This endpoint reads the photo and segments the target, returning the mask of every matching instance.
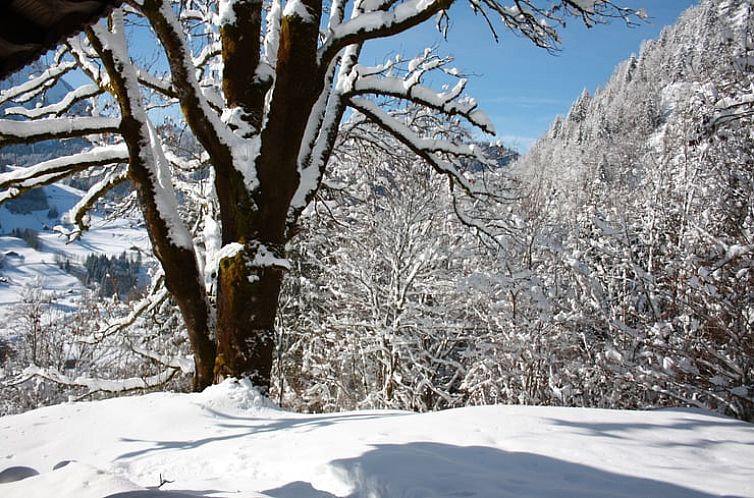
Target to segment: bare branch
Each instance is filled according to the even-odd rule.
[[[573,0],[564,0],[544,2],[540,0],[513,0],[513,6],[502,5],[500,0],[470,0],[472,9],[483,16],[496,41],[498,36],[489,13],[493,13],[500,18],[505,27],[529,39],[537,46],[550,51],[555,51],[560,43],[558,28],[565,26],[566,18],[579,17],[587,27],[606,22],[611,19],[623,19],[629,26],[635,25],[646,16],[642,10],[637,11],[616,5],[612,0],[597,0],[593,2],[584,2]]]

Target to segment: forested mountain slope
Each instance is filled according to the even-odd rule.
[[[753,77],[752,6],[748,0],[704,1],[618,69],[612,79],[593,95],[586,93],[518,163],[507,165],[508,150],[485,148],[495,164],[467,163],[458,170],[469,185],[482,185],[495,195],[472,197],[451,188],[397,142],[356,112],[340,130],[326,182],[299,221],[286,251],[293,257],[285,264],[284,291],[275,325],[275,356],[269,395],[283,407],[312,412],[383,408],[425,411],[479,404],[506,403],[625,408],[689,405],[711,409],[746,420],[754,420],[754,278],[752,274],[754,165],[752,150]],[[6,414],[102,390],[117,391],[192,375],[184,360],[187,333],[164,289],[153,293],[80,336],[45,333],[61,344],[48,359],[29,361],[34,332],[8,343],[1,390]],[[214,210],[209,177],[190,171],[176,175],[183,217],[199,230],[205,210]],[[463,130],[413,106],[395,110],[401,121],[459,144],[472,140]],[[204,227],[210,237],[197,246],[206,265],[215,266],[220,249],[216,222]],[[97,349],[80,350],[69,345],[89,344],[88,334],[99,331],[110,341]],[[113,361],[114,353],[128,350],[128,362]],[[216,273],[204,274],[211,294]],[[128,336],[120,335],[138,317]],[[76,360],[77,371],[62,368]]]
[[[616,391],[649,402],[679,402],[720,410],[750,420],[754,417],[754,271],[751,264],[754,247],[754,145],[752,138],[754,59],[752,3],[747,0],[707,0],[686,12],[674,26],[663,31],[659,39],[644,43],[640,53],[619,65],[609,82],[592,95],[585,90],[565,118],[557,118],[550,130],[514,168],[524,198],[519,214],[530,244],[521,257],[528,271],[548,289],[548,304],[553,310],[550,324],[573,343],[573,334],[580,336],[586,356],[602,367]]]

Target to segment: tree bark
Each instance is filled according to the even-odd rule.
[[[157,204],[157,173],[154,169],[154,158],[149,146],[151,139],[147,119],[143,111],[134,107],[134,103],[140,103],[142,97],[136,84],[128,84],[135,82],[137,77],[127,58],[127,54],[116,53],[113,49],[104,47],[95,31],[88,29],[89,39],[98,52],[111,79],[111,84],[122,114],[120,130],[129,151],[129,178],[135,186],[154,252],[164,270],[166,286],[178,305],[185,322],[194,355],[195,367],[192,389],[199,391],[212,384],[216,349],[211,337],[209,308],[193,248],[180,247],[170,236],[171,230]]]
[[[245,251],[232,258],[226,258],[221,262],[218,292],[218,315],[217,328],[218,352],[215,367],[215,381],[219,381],[226,377],[247,377],[258,387],[264,391],[269,390],[275,345],[274,327],[283,275],[283,269],[279,267],[254,267]]]
[[[259,186],[251,194],[251,198],[240,202],[226,202],[237,198],[243,186],[241,174],[234,174],[219,178],[216,186],[221,202],[221,214],[223,225],[223,244],[237,242],[244,245],[244,250],[221,262],[218,277],[217,326],[218,352],[215,369],[215,381],[228,377],[247,377],[264,390],[269,388],[274,354],[274,326],[285,266],[286,223],[291,200],[299,184],[298,153],[310,114],[323,86],[323,81],[301,76],[317,73],[316,49],[321,5],[318,0],[304,2],[313,19],[290,16],[283,17],[277,58],[276,79],[267,122],[261,134],[261,148],[256,164]],[[264,105],[252,91],[245,97],[232,92],[239,85],[224,84],[226,95],[252,115],[256,115],[255,106]],[[243,74],[225,73],[225,78],[244,78]]]

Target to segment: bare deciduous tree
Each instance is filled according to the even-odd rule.
[[[135,188],[155,253],[163,268],[165,285],[183,314],[195,357],[194,389],[200,389],[225,377],[249,377],[262,388],[269,387],[274,347],[274,324],[283,274],[289,266],[284,247],[295,233],[297,220],[321,186],[345,110],[358,111],[466,192],[483,195],[454,165],[454,159],[477,156],[475,148],[425,135],[380,107],[385,98],[409,101],[487,132],[493,132],[491,123],[472,100],[463,95],[465,80],[443,59],[428,51],[413,60],[401,59],[371,68],[358,63],[363,46],[372,40],[391,37],[437,17],[442,25],[454,0],[334,0],[327,5],[320,0],[219,0],[130,0],[125,7],[60,48],[46,72],[1,94],[0,103],[28,101],[69,71],[80,71],[91,80],[53,104],[33,109],[18,107],[8,110],[19,119],[0,121],[0,144],[25,143],[46,139],[95,136],[92,149],[0,175],[1,198],[9,199],[26,190],[93,168],[102,168],[103,176],[73,212],[73,219],[85,229],[85,212],[110,188],[128,178]],[[559,27],[572,16],[590,25],[614,17],[633,22],[642,14],[616,5],[611,0],[470,0],[471,7],[489,26],[495,38],[498,27],[507,28],[550,50],[557,46]],[[178,104],[187,127],[203,148],[194,160],[173,150],[155,129],[153,107]],[[175,189],[182,187],[181,169],[204,168],[212,182],[192,227],[180,216]],[[140,65],[134,61],[133,33],[153,37],[164,64]],[[451,84],[439,93],[421,82],[429,72],[442,72]],[[82,100],[93,102],[87,115],[72,112]]]

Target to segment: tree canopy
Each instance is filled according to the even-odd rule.
[[[363,46],[375,39],[392,37],[434,18],[444,30],[453,0],[361,0],[324,3],[320,0],[132,0],[78,37],[71,38],[54,53],[51,64],[37,76],[1,93],[0,105],[27,102],[70,72],[82,74],[89,80],[52,104],[31,108],[20,105],[5,110],[13,119],[0,120],[0,145],[85,136],[92,146],[82,151],[0,174],[0,200],[12,199],[27,190],[81,173],[96,174],[98,179],[70,216],[80,232],[87,228],[86,212],[113,187],[128,179],[136,192],[155,254],[162,267],[164,285],[180,309],[190,337],[195,359],[194,387],[198,390],[225,377],[249,377],[262,388],[269,387],[274,347],[274,326],[283,276],[289,267],[285,246],[295,234],[302,213],[317,194],[325,178],[341,124],[348,109],[368,120],[449,180],[456,191],[481,198],[495,195],[471,181],[458,165],[462,159],[485,160],[477,146],[445,138],[437,129],[423,129],[396,111],[396,102],[409,102],[442,116],[448,126],[460,122],[488,133],[494,132],[491,122],[464,91],[466,81],[450,60],[428,50],[412,58],[400,56],[375,67],[358,62]],[[557,47],[559,28],[571,17],[589,25],[615,18],[631,23],[644,15],[606,0],[470,0],[469,5],[496,38],[500,29],[510,30],[549,50]],[[166,134],[156,109],[179,106],[181,127],[195,139],[197,147],[187,150]],[[133,35],[148,35],[158,48],[158,63],[148,64],[135,58]],[[422,83],[430,73],[440,74],[447,85],[438,91]]]

